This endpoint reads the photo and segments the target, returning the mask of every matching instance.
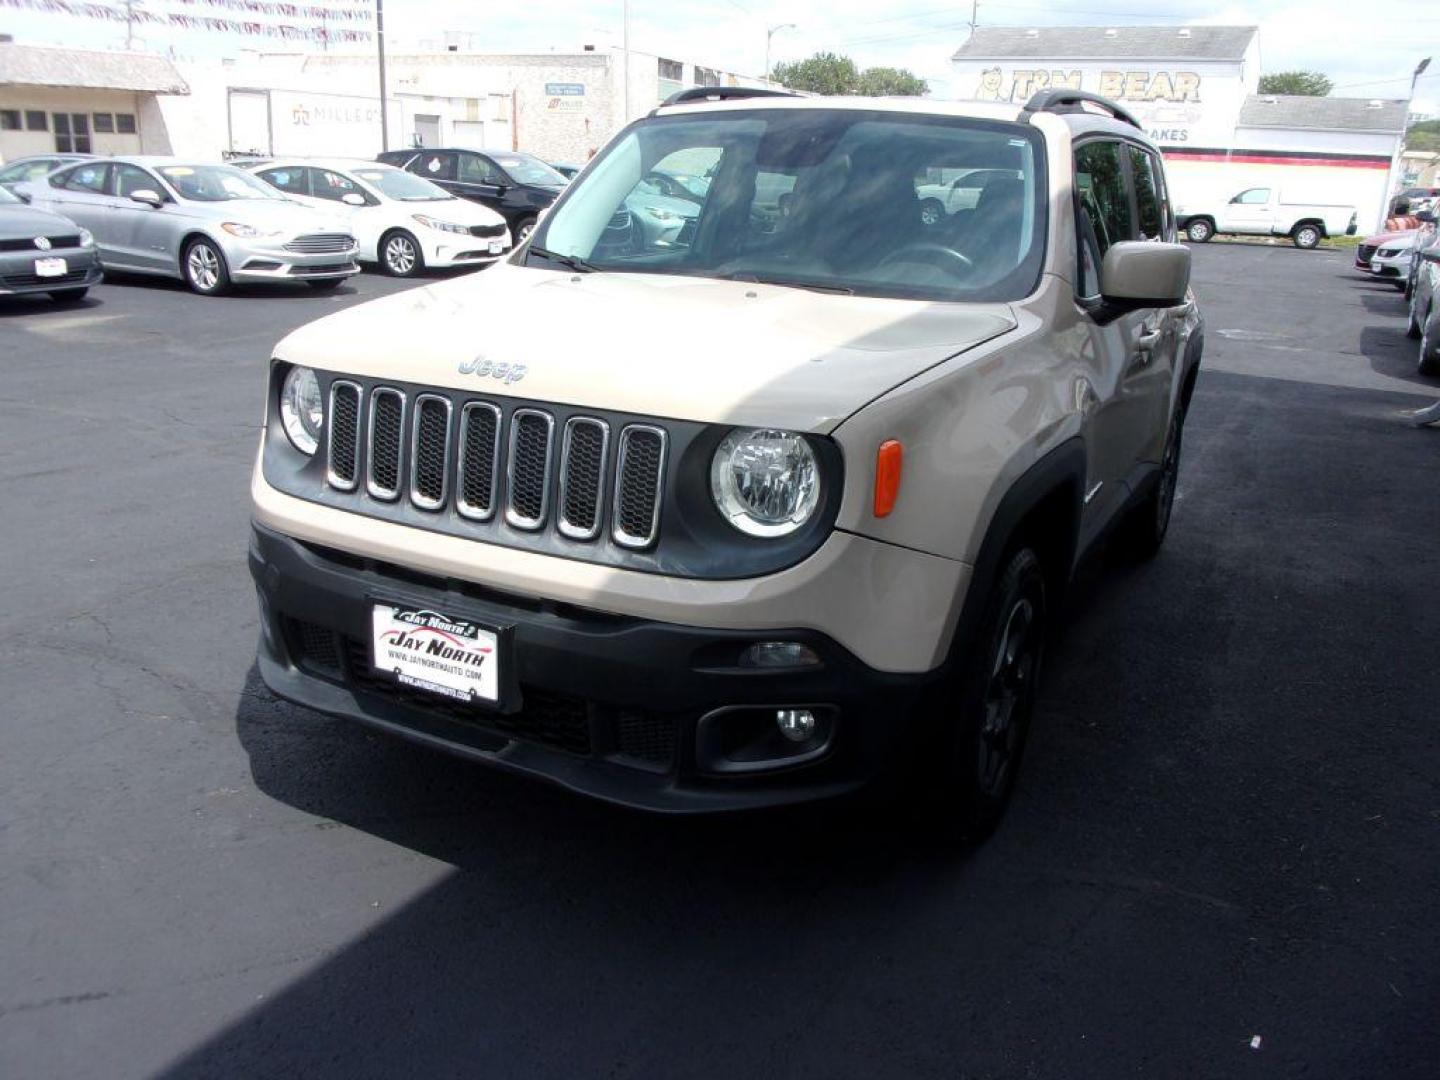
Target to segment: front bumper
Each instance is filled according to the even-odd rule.
[[[72,248],[63,250],[11,252],[0,253],[0,295],[18,295],[30,293],[45,293],[93,286],[102,280],[103,274],[97,253],[93,248],[87,249]],[[35,273],[35,261],[49,258],[62,258],[66,260],[67,271],[64,275],[53,277],[41,277]]]
[[[858,788],[895,761],[915,729],[908,717],[938,675],[876,672],[824,635],[808,629],[745,632],[668,624],[504,593],[306,544],[256,525],[248,558],[261,606],[260,672],[269,689],[288,700],[513,772],[524,773],[609,802],[658,812],[689,813],[756,808],[837,796]],[[507,664],[519,693],[507,713],[425,697],[374,672],[369,665],[370,606],[378,600],[426,608],[508,631]],[[735,766],[723,744],[727,724],[747,724],[784,706],[813,708],[822,718],[823,739],[768,767]],[[801,641],[820,655],[818,668],[771,670],[738,667],[740,650],[758,640]]]
[[[499,261],[509,255],[513,249],[510,235],[508,231],[498,237],[470,237],[454,234],[426,235],[424,253],[427,266],[434,268],[447,268],[464,265],[477,266]],[[500,250],[492,253],[490,249],[493,243],[500,243]]]
[[[225,253],[232,281],[243,282],[321,280],[345,277],[360,273],[358,245],[353,244],[344,252],[300,253],[286,250],[282,245],[271,242],[252,245],[230,241],[225,244]]]

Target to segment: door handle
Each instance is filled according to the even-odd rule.
[[[1136,336],[1134,347],[1136,352],[1148,352],[1153,349],[1160,339],[1163,333],[1163,328],[1159,326],[1151,327],[1143,327],[1140,334]]]

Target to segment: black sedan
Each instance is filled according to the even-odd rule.
[[[517,245],[525,240],[533,229],[539,213],[552,203],[567,183],[566,178],[550,166],[532,155],[509,151],[413,148],[379,154],[378,160],[427,178],[453,194],[485,205],[503,216]]]

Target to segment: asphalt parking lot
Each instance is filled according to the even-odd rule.
[[[1103,560],[1087,569],[1051,663],[1019,792],[997,835],[968,859],[937,851],[851,807],[685,822],[620,812],[412,747],[277,702],[252,669],[257,620],[246,564],[247,493],[267,350],[288,328],[403,285],[367,274],[329,296],[261,291],[204,301],[168,283],[106,283],[81,307],[0,301],[0,581],[0,1077],[441,1076],[1433,1077],[1440,1057],[1440,739],[1440,430],[1407,427],[1402,414],[1440,396],[1440,381],[1416,377],[1398,291],[1354,274],[1348,253],[1213,244],[1194,251],[1209,347],[1189,423],[1175,520],[1165,552],[1144,568]]]

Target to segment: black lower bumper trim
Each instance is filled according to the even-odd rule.
[[[915,703],[935,676],[875,672],[827,637],[808,630],[741,632],[665,624],[517,596],[308,545],[256,526],[248,559],[261,601],[260,673],[273,692],[292,701],[508,770],[526,773],[603,800],[652,811],[687,813],[762,807],[837,796],[856,789],[894,760],[909,730]],[[400,686],[369,666],[371,607],[378,600],[414,605],[506,629],[516,694],[504,711],[480,708]],[[823,754],[810,750],[770,768],[727,770],[696,746],[699,719],[732,708],[752,718],[758,707],[821,707],[832,717]],[[739,654],[755,640],[803,641],[822,659],[818,667],[778,671],[740,667]]]

